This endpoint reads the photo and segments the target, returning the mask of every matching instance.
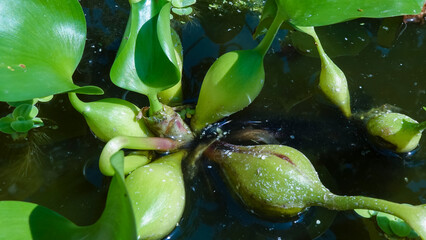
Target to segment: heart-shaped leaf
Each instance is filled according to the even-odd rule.
[[[319,26],[328,25],[353,19],[362,17],[381,18],[394,16],[420,13],[424,2],[424,0],[377,0],[373,1],[369,0],[360,0],[356,1],[350,0],[306,0],[302,1],[298,0],[275,0],[281,12],[283,13],[290,23],[300,26]]]
[[[134,217],[127,191],[124,183],[123,164],[124,153],[121,151],[111,157],[111,163],[117,174],[112,179],[108,195],[105,209],[100,219],[94,225],[79,227],[64,217],[51,210],[33,203],[14,201],[0,201],[0,239],[18,240],[27,239],[37,239],[41,240],[60,239],[66,240],[70,239],[95,239],[104,240],[127,239],[136,239],[136,229]]]
[[[126,31],[123,38],[119,51],[110,72],[111,79],[115,85],[125,89],[147,95],[158,93],[161,89],[165,89],[172,86],[178,82],[180,78],[180,69],[171,35],[170,26],[170,6],[165,0],[153,1],[142,1],[131,4],[131,11]]]
[[[103,94],[102,90],[96,87],[89,86],[81,88],[73,83],[72,76],[82,56],[86,37],[85,17],[78,0],[1,0],[0,5],[0,87],[0,101],[21,101],[71,91],[89,94]]]

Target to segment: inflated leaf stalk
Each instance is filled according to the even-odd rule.
[[[88,94],[102,94],[103,92],[100,88],[91,86],[79,87],[73,83],[72,76],[82,56],[86,39],[86,24],[84,14],[78,0],[1,0],[0,6],[0,101],[24,101],[70,91]]]
[[[129,174],[126,180],[126,184],[134,211],[138,233],[138,239],[162,239],[175,228],[181,217],[185,206],[185,190],[183,176],[181,168],[181,162],[186,154],[184,150],[176,153],[165,156],[137,169]]]
[[[404,220],[424,239],[426,239],[426,207],[422,205],[416,206],[405,204],[399,204],[383,200],[360,196],[341,196],[331,193],[321,182],[316,171],[307,157],[297,150],[288,146],[276,145],[240,146],[221,143],[209,148],[206,152],[207,157],[218,163],[229,185],[242,202],[251,210],[262,216],[273,218],[296,215],[306,207],[315,206],[320,206],[335,210],[366,209],[388,213]]]
[[[202,84],[195,114],[191,122],[191,126],[194,131],[198,132],[206,126],[247,107],[258,95],[263,87],[265,75],[263,64],[263,59],[283,21],[282,15],[278,12],[270,28],[265,36],[257,47],[251,50],[234,51],[226,53],[216,60],[207,72]]]
[[[325,52],[313,27],[304,27],[294,26],[299,30],[313,37],[321,60],[321,71],[319,81],[319,87],[326,97],[342,111],[345,116],[349,118],[352,114],[350,104],[350,95],[346,78],[344,74],[340,69],[328,56]]]
[[[33,203],[14,201],[0,201],[0,239],[16,240],[31,239],[43,240],[60,239],[66,240],[81,239],[102,240],[131,239],[137,239],[137,234],[135,220],[128,192],[124,183],[123,164],[124,153],[121,151],[111,157],[111,165],[116,173],[112,179],[109,189],[105,209],[101,217],[95,224],[88,226],[78,226],[64,217],[51,210]]]
[[[132,171],[137,168],[145,165],[151,162],[155,154],[151,151],[134,151],[125,156],[124,159],[125,164],[124,165],[124,174],[128,174]]]
[[[401,153],[409,152],[415,149],[419,143],[423,132],[426,127],[426,121],[419,123],[415,120],[403,114],[390,112],[383,112],[372,117],[367,120],[366,127],[369,134],[374,137],[375,143],[382,147]]]
[[[279,10],[281,10],[289,23],[299,26],[322,26],[347,21],[352,19],[365,17],[372,18],[383,18],[387,17],[411,14],[417,14],[421,11],[424,1],[425,0],[406,0],[402,1],[398,0],[375,0],[377,1],[363,0],[354,1],[348,0],[320,0],[306,0],[302,1],[298,0],[275,0]]]
[[[149,97],[152,114],[160,110],[162,105],[159,101],[157,94],[179,83],[181,76],[181,64],[179,45],[176,41],[176,36],[172,37],[172,32],[170,26],[170,9],[171,5],[165,0],[157,1],[131,1],[131,11],[125,34],[110,73],[111,79],[115,85],[125,89],[143,94]],[[180,91],[179,88],[174,91]]]
[[[179,142],[180,146],[190,142],[194,139],[194,135],[190,129],[178,113],[177,113],[170,107],[166,105],[163,105],[161,110],[157,112],[152,115],[149,115],[149,109],[151,108],[146,107],[142,108],[139,117],[141,117],[144,122],[155,135],[161,137],[165,137],[173,139]]]
[[[120,136],[145,137],[153,136],[143,122],[138,120],[136,117],[140,110],[137,106],[125,100],[114,98],[108,98],[93,102],[83,102],[77,97],[75,93],[69,93],[69,99],[74,108],[83,115],[92,132],[100,139],[105,142],[106,142],[115,137]]]
[[[170,151],[175,150],[179,146],[178,142],[168,138],[148,137],[138,137],[120,136],[114,138],[107,142],[102,151],[100,157],[99,163],[100,171],[106,176],[114,176],[114,171],[113,167],[110,162],[110,157],[124,148],[138,150],[149,150],[166,151]],[[127,172],[132,171],[131,166],[138,167],[132,161],[129,166],[125,161],[124,166]]]

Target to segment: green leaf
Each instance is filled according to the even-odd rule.
[[[125,89],[143,94],[146,94],[150,91],[148,86],[145,85],[139,77],[136,71],[135,60],[135,51],[136,41],[140,29],[147,21],[158,15],[163,6],[168,2],[165,0],[160,0],[158,1],[142,1],[131,4],[131,10],[125,33],[115,60],[110,72],[110,76],[113,83],[118,86]]]
[[[14,110],[12,114],[14,119],[17,119],[18,117],[22,117],[26,120],[34,119],[33,118],[37,115],[39,111],[38,110],[35,106],[28,104],[21,104]]]
[[[86,37],[85,17],[78,0],[1,0],[0,5],[0,87],[0,101],[23,101],[64,92],[72,91],[96,94],[102,93],[102,90],[96,87],[85,87],[81,89],[73,83],[72,76],[82,56]]]
[[[225,54],[215,61],[206,74],[202,84],[194,116],[191,121],[191,126],[194,131],[199,131],[207,125],[213,123],[246,107],[257,97],[263,87],[265,76],[263,64],[263,56],[257,52],[252,50],[244,50],[242,51],[233,51]]]
[[[386,213],[379,212],[377,215],[377,222],[378,226],[382,229],[382,231],[386,233],[386,234],[393,235],[393,232],[391,228],[390,227],[390,221],[394,218],[395,218],[394,216]]]
[[[9,114],[8,116],[0,118],[0,132],[7,133],[5,134],[10,134],[15,133],[15,130],[11,127],[11,123],[14,121],[13,117],[9,116],[12,114]]]
[[[7,102],[8,104],[9,105],[13,107],[17,107],[23,104],[27,104],[34,105],[37,101],[36,99],[32,99],[30,100],[23,101],[13,102]]]
[[[138,228],[138,239],[162,239],[174,229],[181,218],[185,204],[185,189],[183,176],[181,168],[181,163],[186,154],[183,150],[176,153],[164,156],[142,167],[138,168],[129,174],[125,181],[127,187],[135,210],[134,213]]]
[[[178,15],[182,16],[191,14],[193,11],[192,7],[187,7],[183,8],[172,8],[172,12]]]
[[[196,0],[172,0],[171,2],[173,7],[182,8],[187,7],[196,3]]]
[[[360,216],[366,218],[371,218],[372,216],[369,210],[365,209],[354,209],[355,212]]]
[[[12,127],[11,128],[17,132],[19,132],[23,133],[27,132],[33,128],[34,124],[32,120],[19,120],[12,122],[10,126]]]
[[[32,119],[32,120],[34,124],[33,128],[41,127],[45,125],[44,124],[43,121],[39,118],[36,118]]]
[[[411,232],[412,229],[411,228],[406,222],[399,218],[395,217],[392,221],[390,221],[389,225],[394,234],[400,237],[404,237],[408,236]]]
[[[290,23],[300,26],[319,26],[328,25],[353,19],[362,17],[377,18],[381,18],[402,15],[418,14],[421,10],[424,2],[424,0],[377,0],[373,1],[369,0],[360,0],[356,1],[350,0],[306,0],[302,1],[298,0],[275,0],[279,9]]]
[[[138,34],[135,52],[135,66],[139,77],[148,90],[149,91],[142,94],[153,95],[163,90],[170,88],[179,82],[181,75],[179,64],[177,59],[171,34],[170,21],[170,4],[166,4],[162,8],[159,14],[152,18],[143,25]]]
[[[123,152],[119,152],[111,158],[111,163],[117,173],[112,179],[108,194],[106,206],[101,218],[94,225],[79,227],[64,217],[51,210],[33,203],[13,201],[0,201],[0,239],[16,240],[29,239],[45,240],[56,239],[70,240],[79,239],[107,240],[124,239],[136,239],[136,230],[134,217],[127,191],[124,184],[123,167],[123,160],[124,156]]]

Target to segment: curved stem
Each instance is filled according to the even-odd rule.
[[[150,103],[149,114],[149,116],[152,116],[157,112],[161,110],[162,110],[163,107],[158,98],[157,93],[153,94],[147,95]]]
[[[282,15],[278,9],[277,13],[272,23],[265,36],[259,44],[259,45],[254,48],[254,52],[255,51],[259,52],[264,57],[270,47],[280,27],[284,21],[285,19]]]
[[[176,141],[167,138],[151,137],[138,137],[120,136],[112,139],[105,145],[100,156],[99,165],[101,171],[103,175],[110,176],[114,176],[115,172],[111,165],[110,159],[112,155],[124,148],[142,150],[153,150],[168,151],[176,149],[180,145]]]
[[[86,109],[86,103],[82,101],[77,97],[76,93],[72,92],[68,93],[69,100],[72,105],[79,113],[83,113]]]
[[[422,237],[422,239],[426,239],[426,207],[422,205],[418,206],[415,206],[407,204],[400,204],[384,200],[361,196],[339,196],[331,193],[324,196],[323,202],[318,205],[331,209],[338,210],[366,209],[375,211],[384,212],[396,216],[402,219],[408,223],[418,235]]]

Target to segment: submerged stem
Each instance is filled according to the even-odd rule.
[[[422,239],[426,239],[426,207],[421,205],[419,206],[415,206],[407,204],[400,204],[384,200],[361,196],[340,196],[330,193],[324,197],[323,205],[319,204],[321,206],[336,210],[342,210],[365,209],[383,212],[393,215],[402,219],[408,223],[418,235],[422,237]]]
[[[150,137],[138,137],[120,136],[112,139],[105,145],[100,156],[99,165],[101,171],[104,175],[109,176],[114,176],[115,172],[111,164],[110,159],[112,155],[124,148],[140,150],[153,150],[168,151],[176,149],[179,143],[171,139],[166,138]]]
[[[282,15],[278,9],[277,13],[272,23],[265,36],[259,44],[253,50],[258,52],[263,56],[265,56],[275,37],[280,27],[284,21],[285,19]]]

